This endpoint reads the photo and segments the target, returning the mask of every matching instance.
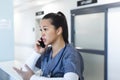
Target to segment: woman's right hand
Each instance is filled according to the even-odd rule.
[[[46,48],[46,45],[45,48],[41,47],[39,41],[40,40],[38,40],[35,45],[35,51],[40,54],[44,53]]]

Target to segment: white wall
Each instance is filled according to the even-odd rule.
[[[108,18],[109,22],[108,20],[108,80],[120,80],[120,35],[119,37],[120,31],[120,7],[116,8],[109,9]]]
[[[14,17],[14,27],[15,31],[14,29],[15,43],[15,59],[20,60],[18,61],[24,62],[26,59],[27,58],[32,54],[33,50],[33,46],[35,42],[35,34],[33,30],[33,29],[35,26],[35,18],[34,14],[35,15],[33,11],[31,10],[26,10],[23,12],[15,12]]]
[[[92,6],[104,4],[117,2],[119,1],[120,3],[120,0],[98,0],[98,3],[94,4],[92,4],[84,6],[77,7],[76,4],[77,6],[76,1],[78,0],[59,0],[56,2],[50,3],[45,5],[41,7],[42,6],[35,7],[30,10],[30,8],[27,12],[26,10],[22,12],[16,13],[15,14],[15,15],[22,14],[18,16],[21,18],[22,18],[20,22],[22,22],[18,25],[16,25],[19,21],[19,20],[16,15],[15,22],[16,28],[15,31],[17,28],[21,28],[21,31],[20,31],[16,31],[15,34],[18,34],[18,32],[19,32],[19,36],[22,34],[22,37],[20,38],[23,38],[20,42],[22,42],[23,41],[23,44],[25,42],[25,44],[29,42],[28,40],[31,40],[30,41],[29,45],[30,44],[32,43],[30,42],[34,42],[33,39],[34,38],[36,37],[32,35],[35,34],[31,31],[30,31],[33,26],[35,26],[35,12],[44,10],[45,12],[45,14],[49,12],[53,12],[62,11],[66,15],[69,27],[69,32],[71,31],[70,28],[71,24],[70,19],[70,10],[78,8],[82,8]],[[108,19],[109,19],[108,24],[109,28],[108,26],[108,80],[120,80],[119,74],[120,72],[120,57],[119,59],[120,53],[119,55],[120,51],[120,40],[119,33],[120,35],[119,28],[120,24],[119,23],[120,20],[117,19],[120,19],[119,13],[120,15],[120,9],[114,8],[115,9],[111,9],[109,10]],[[25,54],[24,49],[20,50],[22,49],[19,49],[19,48],[15,50],[20,53],[19,54],[19,55],[17,53],[16,57],[17,60],[18,58],[17,56],[26,58],[27,56],[27,55],[23,56],[25,55],[19,56],[20,54]],[[29,37],[25,37],[29,35],[26,34],[23,34],[21,33],[23,33],[23,29],[30,34]],[[17,37],[16,35],[17,40],[16,38],[16,43],[17,41],[19,42],[19,38],[20,37]],[[30,48],[30,51],[28,50],[27,54],[29,54],[31,50]],[[25,39],[26,40],[28,41],[25,41],[24,40]],[[22,58],[19,60],[24,59]],[[25,15],[22,15],[23,14]],[[70,39],[70,36],[69,37]]]

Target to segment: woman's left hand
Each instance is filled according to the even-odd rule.
[[[31,76],[35,73],[27,66],[29,65],[25,65],[25,66],[27,70],[28,71],[23,71],[22,68],[20,69],[13,67],[13,68],[23,79],[24,80],[30,80]]]

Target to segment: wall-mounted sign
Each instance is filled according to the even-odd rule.
[[[80,0],[78,1],[77,2],[77,6],[87,5],[88,4],[97,3],[97,0]]]
[[[35,15],[38,16],[45,14],[44,13],[44,11],[39,11],[38,13],[37,11]]]

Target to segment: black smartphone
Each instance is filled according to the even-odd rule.
[[[37,41],[41,44],[38,46],[42,46],[40,47],[45,48],[45,45],[42,38],[41,39],[40,37],[41,41]]]

